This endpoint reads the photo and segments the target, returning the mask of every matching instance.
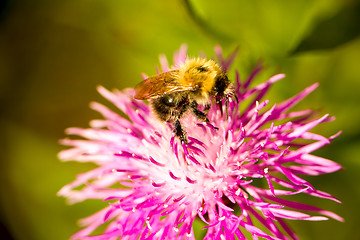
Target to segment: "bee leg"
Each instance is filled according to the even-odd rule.
[[[203,121],[207,123],[209,123],[209,121],[206,114],[198,109],[198,104],[194,101],[192,102],[191,102],[190,106],[192,110],[196,117]]]
[[[189,100],[188,102],[186,98],[182,104],[181,102],[180,109],[177,113],[177,118],[179,118],[188,110],[189,104]]]
[[[185,130],[182,127],[180,122],[178,118],[177,118],[174,123],[175,126],[174,131],[174,132],[176,135],[180,140],[180,141],[186,143],[184,144],[188,144],[188,141]]]
[[[205,113],[207,113],[210,109],[211,105],[210,107],[210,104],[206,104],[208,105],[205,105],[205,107],[203,111]]]
[[[223,116],[223,111],[222,102],[219,98],[218,100],[217,98],[216,103],[218,106],[221,113],[221,116]]]
[[[229,100],[227,96],[225,99],[226,116],[226,119],[230,118],[229,117],[228,109],[228,105],[229,101],[227,100]]]

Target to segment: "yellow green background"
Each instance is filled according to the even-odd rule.
[[[354,0],[223,0],[133,0],[8,0],[0,2],[0,60],[1,148],[0,171],[0,239],[28,240],[66,239],[79,228],[76,224],[77,219],[90,215],[107,204],[100,201],[88,201],[70,206],[66,204],[64,199],[56,196],[57,191],[75,178],[76,174],[92,169],[92,165],[71,162],[62,164],[57,158],[57,153],[63,148],[57,141],[65,136],[64,129],[73,126],[87,127],[90,120],[101,116],[88,108],[89,101],[105,102],[96,91],[97,84],[110,89],[132,87],[141,80],[140,73],[154,74],[159,54],[164,53],[171,59],[172,53],[184,43],[188,45],[190,54],[195,56],[201,52],[213,57],[213,46],[220,44],[226,54],[230,54],[235,48],[239,47],[239,55],[232,69],[239,69],[242,77],[246,76],[257,61],[262,60],[267,68],[256,82],[262,81],[274,73],[286,73],[287,77],[274,85],[267,97],[273,105],[289,97],[315,82],[320,82],[320,87],[300,104],[299,109],[311,107],[318,110],[320,114],[329,113],[337,117],[336,121],[318,126],[316,131],[329,137],[340,129],[344,133],[316,154],[333,160],[343,165],[344,170],[331,174],[314,177],[306,177],[316,188],[329,192],[344,202],[340,204],[325,200],[300,196],[296,198],[333,211],[345,218],[344,224],[333,220],[318,222],[289,221],[302,239],[359,239],[360,205],[360,148],[359,144],[360,130],[360,37],[360,3]],[[197,236],[201,236],[204,232],[197,230]]]

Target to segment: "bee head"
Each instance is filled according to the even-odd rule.
[[[225,72],[221,72],[216,76],[213,88],[212,89],[213,94],[215,97],[217,101],[218,101],[223,98],[231,92],[230,82]]]
[[[222,99],[225,99],[224,103],[226,111],[226,113],[227,119],[229,115],[227,106],[230,99],[230,98],[235,97],[236,101],[239,102],[235,94],[234,96],[234,90],[225,72],[220,73],[215,79],[215,81],[212,92],[218,106],[222,116],[223,114],[223,103]]]

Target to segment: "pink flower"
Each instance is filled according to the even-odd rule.
[[[193,221],[197,218],[205,223],[206,235],[204,239],[245,239],[244,231],[250,232],[254,238],[261,237],[267,239],[299,239],[286,223],[285,219],[317,221],[326,220],[328,216],[342,222],[342,218],[335,214],[317,207],[284,199],[283,196],[299,194],[305,194],[340,202],[330,194],[317,190],[307,181],[299,176],[329,173],[339,170],[342,166],[329,160],[310,154],[333,140],[340,132],[328,138],[311,132],[312,128],[333,118],[326,115],[314,119],[312,110],[288,111],[296,104],[315,89],[319,84],[314,84],[290,99],[269,107],[269,100],[261,100],[272,84],[285,77],[284,73],[276,75],[261,84],[251,88],[252,81],[262,68],[256,67],[252,73],[246,80],[241,82],[236,73],[235,93],[239,101],[230,101],[228,108],[229,116],[222,114],[218,106],[213,106],[207,115],[212,125],[203,124],[190,113],[180,119],[188,135],[189,145],[182,144],[174,135],[170,125],[159,122],[154,116],[147,103],[133,99],[134,89],[110,92],[102,87],[97,88],[99,92],[125,114],[127,119],[98,103],[92,103],[91,107],[103,115],[104,120],[92,120],[88,129],[74,128],[67,129],[68,134],[83,137],[79,140],[65,139],[61,143],[72,147],[59,153],[60,159],[95,163],[98,167],[88,172],[78,175],[75,181],[63,187],[58,194],[67,198],[71,204],[88,199],[99,199],[106,201],[104,209],[80,221],[84,228],[71,237],[77,239],[194,239]],[[223,57],[221,50],[218,46],[215,53],[221,67],[227,71],[234,58],[234,54],[227,59]],[[174,56],[174,66],[178,66],[186,60],[186,47],[182,47]],[[170,70],[165,57],[161,57],[162,72]],[[101,225],[106,225],[106,229],[99,235],[91,234]],[[264,188],[260,187],[262,181]]]

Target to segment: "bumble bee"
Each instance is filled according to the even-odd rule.
[[[231,96],[233,91],[229,80],[225,71],[221,70],[214,60],[210,60],[198,58],[196,59],[188,59],[180,69],[170,71],[149,77],[135,87],[135,93],[134,98],[140,100],[149,99],[153,110],[159,120],[168,122],[173,125],[175,135],[185,144],[189,143],[186,134],[179,120],[188,110],[191,110],[196,117],[206,123],[209,123],[206,113],[210,109],[211,99],[214,98],[221,108],[221,101],[224,97],[226,100]],[[198,105],[205,105],[204,111],[198,109]]]

